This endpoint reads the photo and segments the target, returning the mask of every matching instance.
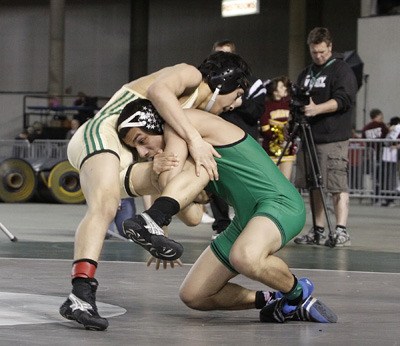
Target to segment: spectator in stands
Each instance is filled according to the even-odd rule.
[[[75,133],[79,127],[80,125],[80,121],[77,119],[72,119],[71,122],[71,127],[69,131],[68,131],[66,135],[66,139],[71,139],[72,137]]]
[[[97,103],[98,99],[97,97],[91,97],[82,92],[78,92],[78,96],[75,100],[74,102],[74,106],[77,106],[82,107],[74,117],[75,119],[79,120],[80,124],[82,124],[88,120],[88,119],[93,118],[98,107]]]
[[[28,140],[30,143],[33,142],[34,138],[34,128],[31,126],[30,126],[25,129],[24,129],[14,138],[17,140]]]

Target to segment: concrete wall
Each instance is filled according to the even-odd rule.
[[[260,0],[260,15],[221,18],[220,0],[187,1],[183,0],[150,0],[149,4],[148,65],[149,72],[164,66],[184,61],[197,65],[210,51],[212,43],[216,40],[230,38],[237,43],[239,53],[248,60],[256,76],[265,79],[288,73],[289,9],[293,0]],[[66,0],[65,12],[65,45],[64,88],[72,87],[72,93],[83,91],[90,95],[110,96],[129,78],[131,11],[132,0],[99,1],[95,0]],[[49,0],[1,0],[0,5],[0,53],[0,95],[0,138],[13,138],[22,126],[22,113],[13,113],[23,108],[14,93],[47,92],[49,40]],[[356,49],[356,32],[359,9],[359,0],[307,0],[307,19],[306,32],[300,33],[305,37],[310,27],[317,25],[330,27],[335,37],[335,48],[339,51]],[[303,50],[307,49],[304,38]],[[7,100],[5,95],[11,95]]]
[[[373,108],[378,108],[382,110],[384,114],[386,123],[391,117],[400,116],[400,99],[399,95],[400,91],[400,41],[399,37],[400,27],[400,15],[393,16],[362,18],[358,20],[358,51],[360,56],[364,62],[364,74],[369,75],[368,80],[368,84],[363,86],[359,92],[357,102],[357,127],[361,128],[365,122],[370,122],[369,111]]]

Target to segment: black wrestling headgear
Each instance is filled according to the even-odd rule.
[[[130,128],[136,127],[141,128],[153,134],[159,135],[163,135],[163,127],[164,121],[150,101],[145,99],[137,99],[125,105],[118,118],[117,125],[117,131],[120,138],[123,139],[126,135]]]
[[[204,79],[208,84],[213,93],[218,87],[220,95],[228,94],[239,88],[246,90],[249,86],[249,77],[251,74],[249,66],[239,55],[228,52],[219,51],[212,54],[206,58],[198,68],[202,74]]]

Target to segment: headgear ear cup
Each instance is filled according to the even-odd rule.
[[[220,89],[220,94],[227,94],[233,92],[235,89],[240,88],[247,89],[248,85],[248,79],[249,71],[245,72],[241,65],[248,65],[238,56],[236,54],[224,52],[218,52],[213,54],[207,59],[203,63],[199,68],[203,75],[205,80],[213,92],[218,88]]]

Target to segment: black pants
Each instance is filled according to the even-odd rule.
[[[210,203],[211,209],[213,213],[213,216],[215,220],[212,225],[212,229],[218,233],[220,233],[227,228],[231,221],[229,215],[229,206],[224,200],[217,196],[213,195],[210,201]]]

